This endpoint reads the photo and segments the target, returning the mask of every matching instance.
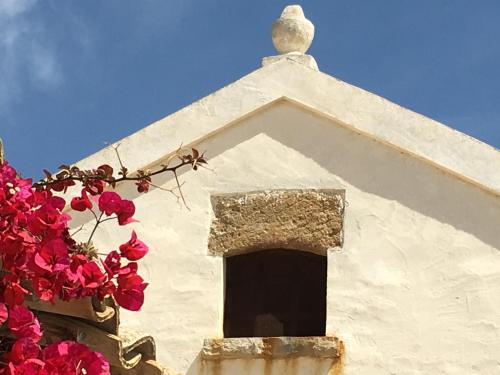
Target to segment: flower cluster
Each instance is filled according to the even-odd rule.
[[[63,341],[42,347],[40,343],[42,336],[42,332],[39,322],[31,311],[22,305],[15,305],[8,310],[6,304],[0,303],[0,325],[6,323],[14,338],[10,351],[4,355],[4,360],[7,365],[0,369],[0,375],[73,375],[110,375],[109,364],[100,353],[93,352],[86,346],[73,341]]]
[[[2,262],[4,274],[0,283],[0,300],[11,306],[22,304],[26,295],[33,293],[35,297],[45,301],[53,301],[57,298],[67,301],[84,297],[97,297],[101,299],[109,295],[114,295],[119,305],[129,310],[138,310],[141,306],[146,285],[137,273],[137,261],[147,253],[148,249],[144,243],[138,240],[134,231],[130,241],[120,246],[118,252],[113,250],[103,262],[96,258],[90,242],[78,243],[69,235],[68,224],[70,216],[62,211],[66,204],[64,199],[53,194],[50,188],[40,189],[32,189],[30,180],[18,178],[14,169],[7,164],[0,166],[0,258]],[[90,210],[97,218],[96,226],[105,220],[116,219],[119,225],[125,225],[134,221],[135,208],[133,202],[122,198],[115,192],[103,192],[103,184],[98,185],[94,182],[91,186],[84,186],[80,196],[72,199],[71,208],[80,211]],[[134,261],[127,264],[122,264],[124,259]]]
[[[3,162],[0,166],[0,257],[1,267],[0,290],[0,326],[5,324],[16,339],[8,350],[2,349],[5,353],[2,363],[7,363],[6,367],[0,367],[0,374],[76,374],[103,375],[109,373],[109,368],[102,356],[75,342],[63,342],[40,348],[41,328],[32,312],[23,306],[26,297],[53,302],[57,299],[68,301],[85,297],[103,299],[108,296],[113,296],[118,304],[124,308],[135,311],[140,309],[144,301],[144,290],[147,285],[139,274],[137,261],[147,254],[148,248],[133,231],[130,240],[109,253],[104,259],[99,259],[90,239],[98,225],[107,220],[115,220],[121,227],[134,221],[135,206],[132,201],[124,199],[115,192],[105,190],[109,183],[95,178],[82,181],[83,187],[79,195],[71,200],[70,207],[77,211],[89,211],[96,217],[96,224],[87,242],[77,242],[70,234],[68,224],[71,218],[64,211],[67,202],[56,192],[65,192],[69,186],[75,185],[74,180],[61,178],[53,183],[34,187],[31,180],[20,178],[9,164]],[[109,170],[107,166],[101,166],[99,170]]]

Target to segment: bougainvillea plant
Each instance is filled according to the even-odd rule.
[[[104,257],[99,256],[92,243],[92,237],[100,224],[106,221],[113,221],[121,227],[134,221],[135,207],[132,201],[123,198],[113,190],[119,182],[133,181],[139,193],[146,193],[152,185],[152,176],[162,173],[173,172],[180,196],[183,200],[177,173],[178,169],[186,165],[194,169],[206,162],[203,155],[194,149],[188,154],[177,153],[178,161],[175,166],[163,165],[158,170],[130,172],[124,167],[117,153],[121,168],[116,175],[110,165],[104,165],[92,170],[83,170],[65,165],[54,175],[46,171],[44,180],[34,183],[29,179],[21,178],[13,167],[0,159],[0,325],[2,332],[0,346],[0,375],[110,375],[110,366],[102,355],[75,341],[65,341],[47,344],[43,341],[43,330],[33,311],[26,306],[26,298],[52,303],[57,300],[70,301],[88,297],[102,299],[112,296],[118,305],[129,310],[138,311],[144,303],[144,291],[147,285],[138,273],[138,261],[148,253],[148,247],[133,230],[129,241],[117,246],[117,250],[101,249],[108,254]],[[95,217],[95,224],[89,238],[84,242],[75,240],[69,230],[71,218],[66,212],[67,205],[76,211],[89,212]],[[77,196],[67,197],[70,191],[77,191]]]

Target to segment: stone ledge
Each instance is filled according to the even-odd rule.
[[[205,339],[201,354],[202,359],[207,360],[244,359],[249,359],[270,358],[274,359],[300,357],[321,358],[337,359],[340,358],[343,344],[338,338],[330,336],[322,336],[320,337],[279,337],[249,338],[239,338]]]
[[[332,189],[296,189],[292,190],[278,190],[216,195],[212,196],[212,204],[215,217],[212,223],[208,245],[210,255],[230,256],[248,252],[268,249],[279,248],[302,250],[325,255],[328,249],[341,246],[342,242],[343,221],[345,200],[345,191]]]

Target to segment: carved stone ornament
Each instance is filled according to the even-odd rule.
[[[272,37],[273,43],[276,49],[280,54],[297,53],[303,54],[308,50],[314,37],[315,27],[305,16],[301,6],[297,5],[290,5],[284,9],[280,17],[273,23],[272,30]]]

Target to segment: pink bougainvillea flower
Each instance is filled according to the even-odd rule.
[[[133,202],[129,200],[122,199],[117,193],[113,192],[103,192],[99,198],[98,204],[100,211],[104,212],[108,216],[115,214],[117,215],[119,225],[124,225],[136,221],[132,217],[135,212],[135,206]]]
[[[116,251],[111,251],[106,257],[103,263],[109,278],[113,278],[118,272],[121,266],[121,255]]]
[[[137,239],[136,231],[132,231],[132,235],[130,240],[127,243],[120,245],[119,249],[121,253],[125,258],[129,260],[134,261],[138,260],[142,258],[147,254],[149,250],[147,246],[141,241]]]
[[[6,306],[4,303],[0,303],[0,326],[4,324],[7,320],[8,318],[8,311]]]
[[[125,275],[119,275],[117,279],[118,287],[115,292],[114,296],[118,304],[123,307],[129,310],[134,311],[138,311],[142,306],[144,302],[144,290],[148,284],[143,282],[143,278],[134,273],[129,273]]]
[[[36,294],[41,300],[46,301],[53,301],[56,295],[57,290],[56,286],[54,282],[46,278],[42,277],[36,277],[33,281],[33,287]]]
[[[66,204],[66,200],[58,196],[51,196],[51,197],[46,199],[46,203],[50,204],[53,207],[61,211],[63,210]]]
[[[140,180],[135,183],[137,187],[137,191],[140,193],[145,193],[149,191],[150,186],[150,182],[146,180]]]
[[[82,212],[88,209],[92,209],[93,205],[87,194],[87,193],[86,189],[83,189],[80,197],[74,197],[71,201],[71,206],[74,210]]]
[[[44,369],[44,364],[41,360],[33,358],[34,359],[29,359],[22,363],[17,365],[12,362],[10,362],[4,372],[0,372],[0,375],[50,375]]]
[[[59,210],[50,204],[44,204],[31,215],[28,221],[28,228],[33,235],[40,235],[49,233],[55,236],[62,232],[63,230],[67,228],[67,223],[71,217],[66,214],[62,214]]]
[[[21,364],[31,359],[38,359],[40,352],[40,346],[30,338],[22,338],[17,340],[16,340],[11,349],[11,350],[5,357],[6,360],[15,364]]]
[[[49,345],[42,351],[42,359],[45,363],[45,371],[51,375],[110,375],[110,369],[108,363],[100,353],[93,352],[85,345],[72,341],[64,341]]]
[[[126,265],[122,267],[118,270],[117,274],[120,275],[136,274],[138,270],[138,264],[135,262],[131,262]]]
[[[140,259],[148,252],[148,248],[133,232],[130,240],[108,255],[102,265],[87,252],[82,251],[70,233],[68,227],[69,215],[63,213],[66,203],[65,199],[54,195],[53,191],[67,191],[68,187],[75,184],[70,174],[78,171],[67,167],[67,171],[55,176],[60,179],[45,187],[40,185],[34,188],[30,179],[20,179],[15,170],[6,163],[0,163],[0,263],[4,272],[0,280],[0,325],[6,326],[15,340],[2,341],[0,369],[0,375],[110,375],[109,365],[101,355],[76,342],[68,341],[49,345],[44,350],[40,345],[42,334],[39,322],[30,310],[22,305],[26,295],[33,293],[40,300],[53,301],[57,298],[66,302],[88,296],[102,299],[113,294],[121,306],[130,310],[139,310],[144,303],[144,289],[148,286],[137,273],[138,265],[134,261]],[[80,212],[97,206],[107,216],[115,215],[119,225],[124,225],[134,221],[135,207],[133,201],[122,199],[116,192],[104,192],[104,187],[114,185],[104,180],[112,181],[112,168],[106,165],[99,167],[98,177],[86,180],[79,196],[71,200],[71,207]],[[137,187],[146,192],[149,185],[144,182]],[[124,258],[132,262],[121,265]],[[24,286],[29,284],[29,292]]]
[[[0,253],[4,253],[6,254],[13,255],[22,251],[24,246],[25,246],[24,239],[20,234],[14,233],[7,233],[1,237],[2,248],[0,249]]]
[[[116,290],[116,286],[112,280],[108,280],[102,285],[97,289],[97,296],[101,301],[108,296],[112,295],[114,294]]]
[[[121,197],[117,193],[113,192],[105,192],[100,195],[98,202],[99,210],[103,212],[108,216],[117,213],[120,208],[121,201],[122,201]]]
[[[34,256],[34,263],[42,270],[52,273],[61,271],[65,269],[69,266],[70,262],[68,251],[68,247],[66,243],[60,238],[56,238],[43,245],[38,253]]]
[[[33,313],[27,308],[21,305],[17,305],[10,308],[10,313],[8,322],[8,326],[10,330],[18,339],[25,338],[29,338],[35,342],[39,342],[41,338],[42,334],[40,325],[38,321],[35,317]]]
[[[103,193],[106,184],[105,182],[101,180],[96,180],[90,179],[86,181],[85,186],[85,187],[89,193],[93,196],[99,195],[99,194]]]
[[[81,282],[84,288],[89,289],[95,289],[102,285],[106,279],[106,275],[102,272],[97,263],[92,261],[93,262],[89,262],[82,267],[81,278]]]
[[[4,292],[4,300],[9,306],[20,305],[24,302],[24,297],[30,293],[20,285],[19,282],[7,282]]]
[[[76,185],[74,184],[76,183],[72,180],[66,180],[64,181],[55,181],[51,184],[49,188],[57,192],[66,192],[68,187]]]
[[[116,213],[118,218],[118,221],[119,225],[124,225],[137,221],[132,218],[135,212],[135,206],[133,202],[129,200],[122,200],[120,204],[120,208],[119,209]]]

